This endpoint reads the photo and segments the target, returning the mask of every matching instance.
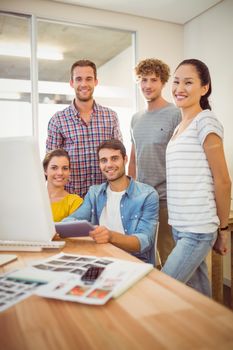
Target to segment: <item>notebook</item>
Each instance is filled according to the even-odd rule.
[[[0,266],[2,266],[16,260],[17,259],[17,255],[13,254],[0,254]]]
[[[39,147],[34,137],[20,137],[0,138],[0,163],[2,168],[0,186],[0,250],[26,250],[37,251],[43,248],[61,248],[66,243],[59,241],[52,241],[55,231],[51,209],[47,190],[42,166],[39,154]]]

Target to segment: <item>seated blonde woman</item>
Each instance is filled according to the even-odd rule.
[[[65,186],[69,180],[70,170],[70,158],[67,152],[63,149],[56,149],[47,153],[43,161],[43,166],[45,175],[47,182],[47,187],[51,205],[53,217],[53,219],[56,223],[60,221],[71,214],[82,204],[83,200],[79,195],[69,193],[65,190]]]

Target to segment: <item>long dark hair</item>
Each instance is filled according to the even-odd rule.
[[[202,109],[210,109],[211,111],[211,107],[208,99],[212,91],[211,80],[211,79],[208,67],[201,61],[197,59],[186,59],[181,62],[176,69],[177,70],[180,66],[185,65],[191,65],[195,67],[199,77],[202,86],[207,85],[209,85],[209,88],[207,92],[204,96],[201,97],[200,101],[200,105]]]

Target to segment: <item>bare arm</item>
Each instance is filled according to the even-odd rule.
[[[133,236],[124,235],[121,233],[116,232],[108,230],[106,227],[102,226],[97,226],[94,231],[90,231],[90,235],[96,242],[97,243],[111,243],[116,246],[120,248],[129,252],[139,252],[140,250],[140,244],[139,239],[135,236],[131,235]]]
[[[130,158],[128,169],[128,175],[132,177],[134,179],[136,179],[136,161],[135,148],[134,144],[132,144]]]
[[[220,222],[220,227],[225,227],[228,225],[228,221],[230,209],[231,193],[231,181],[229,175],[225,158],[222,140],[216,134],[212,133],[207,136],[203,146],[213,177],[214,182],[215,198],[216,202],[217,212]],[[226,232],[222,231],[218,236],[214,249],[219,253],[223,255],[227,253],[226,240]]]

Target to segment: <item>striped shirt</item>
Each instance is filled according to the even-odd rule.
[[[223,128],[221,124],[210,110],[204,110],[198,114],[184,131],[175,138],[170,140],[167,148],[166,155],[167,183],[167,193],[169,220],[169,224],[181,232],[209,233],[216,231],[219,224],[216,207],[213,178],[206,155],[203,148],[203,144],[208,134],[213,133],[217,134],[222,140],[223,136]]]
[[[71,161],[71,173],[69,182],[66,186],[66,190],[70,193],[75,193],[83,197],[84,197],[91,185],[103,183],[105,180],[99,168],[97,153],[97,148],[102,141],[114,138],[122,140],[117,114],[113,111],[94,102],[90,123],[88,125],[81,119],[78,111],[75,107],[73,103],[63,110],[56,113],[50,120],[48,126],[48,135],[46,143],[46,147],[47,151],[58,148],[64,148],[69,154]]]

